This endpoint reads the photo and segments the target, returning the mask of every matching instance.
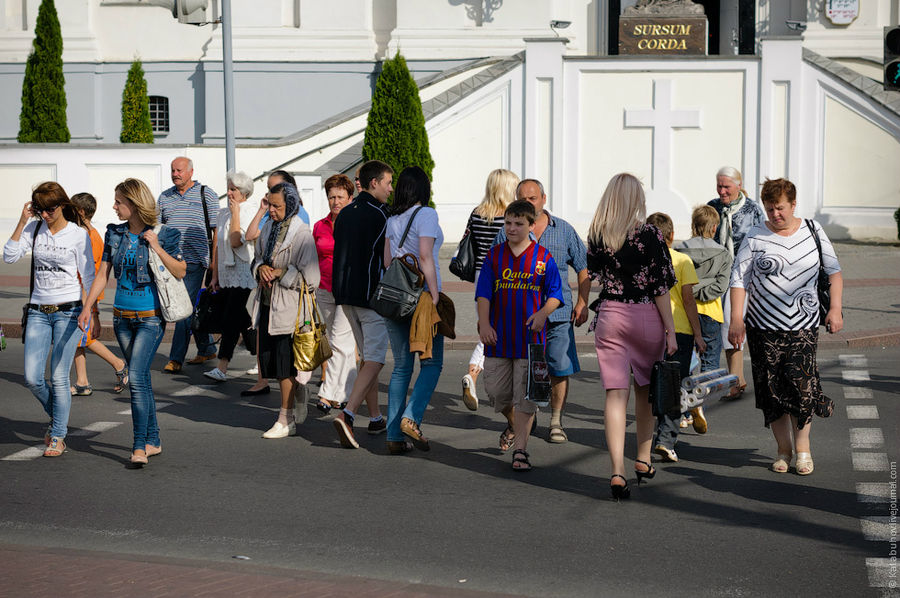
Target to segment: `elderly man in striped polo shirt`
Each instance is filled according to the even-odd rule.
[[[201,287],[210,264],[210,247],[209,240],[215,227],[219,206],[218,196],[212,189],[193,180],[193,163],[188,157],[176,157],[171,164],[171,179],[174,185],[161,193],[158,200],[158,207],[161,223],[178,229],[181,233],[181,252],[187,265],[187,272],[183,280],[191,297],[195,299]],[[190,317],[176,323],[168,362],[163,371],[170,373],[180,372],[186,355],[191,333]],[[195,335],[198,355],[187,363],[199,364],[216,357],[216,347],[211,334]],[[207,208],[205,214],[203,200]]]

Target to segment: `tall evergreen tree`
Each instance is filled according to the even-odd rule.
[[[384,62],[382,71],[377,81],[367,122],[362,151],[363,160],[377,159],[389,164],[398,175],[406,166],[420,166],[431,178],[434,165],[430,152],[424,117],[417,86],[403,58],[398,51],[393,59],[389,59]]]
[[[140,60],[135,59],[130,67],[123,93],[121,110],[122,126],[119,140],[123,143],[154,143],[152,125],[149,112],[149,98],[147,92],[147,85]]]
[[[65,85],[62,56],[63,44],[59,21],[53,0],[42,0],[39,8],[32,51],[27,60],[22,90],[22,100],[18,141],[24,143],[68,142],[71,135],[67,126]]]

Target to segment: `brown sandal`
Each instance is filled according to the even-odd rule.
[[[504,431],[500,436],[499,445],[500,450],[505,452],[509,450],[514,444],[515,434],[511,426],[508,425]]]
[[[127,365],[120,370],[115,372],[117,380],[116,384],[113,388],[113,392],[117,394],[121,393],[127,387],[129,380],[128,370]]]

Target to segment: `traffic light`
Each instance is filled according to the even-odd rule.
[[[172,7],[172,14],[180,23],[200,25],[206,23],[206,9],[208,4],[208,0],[174,0]]]
[[[883,76],[884,74],[883,86],[885,90],[891,90],[900,91],[900,26],[890,26],[884,28],[884,65]]]

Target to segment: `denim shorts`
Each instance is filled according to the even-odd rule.
[[[546,345],[546,356],[550,375],[556,377],[570,376],[580,371],[580,365],[578,359],[574,335],[574,325],[570,322],[551,322],[547,324]]]

